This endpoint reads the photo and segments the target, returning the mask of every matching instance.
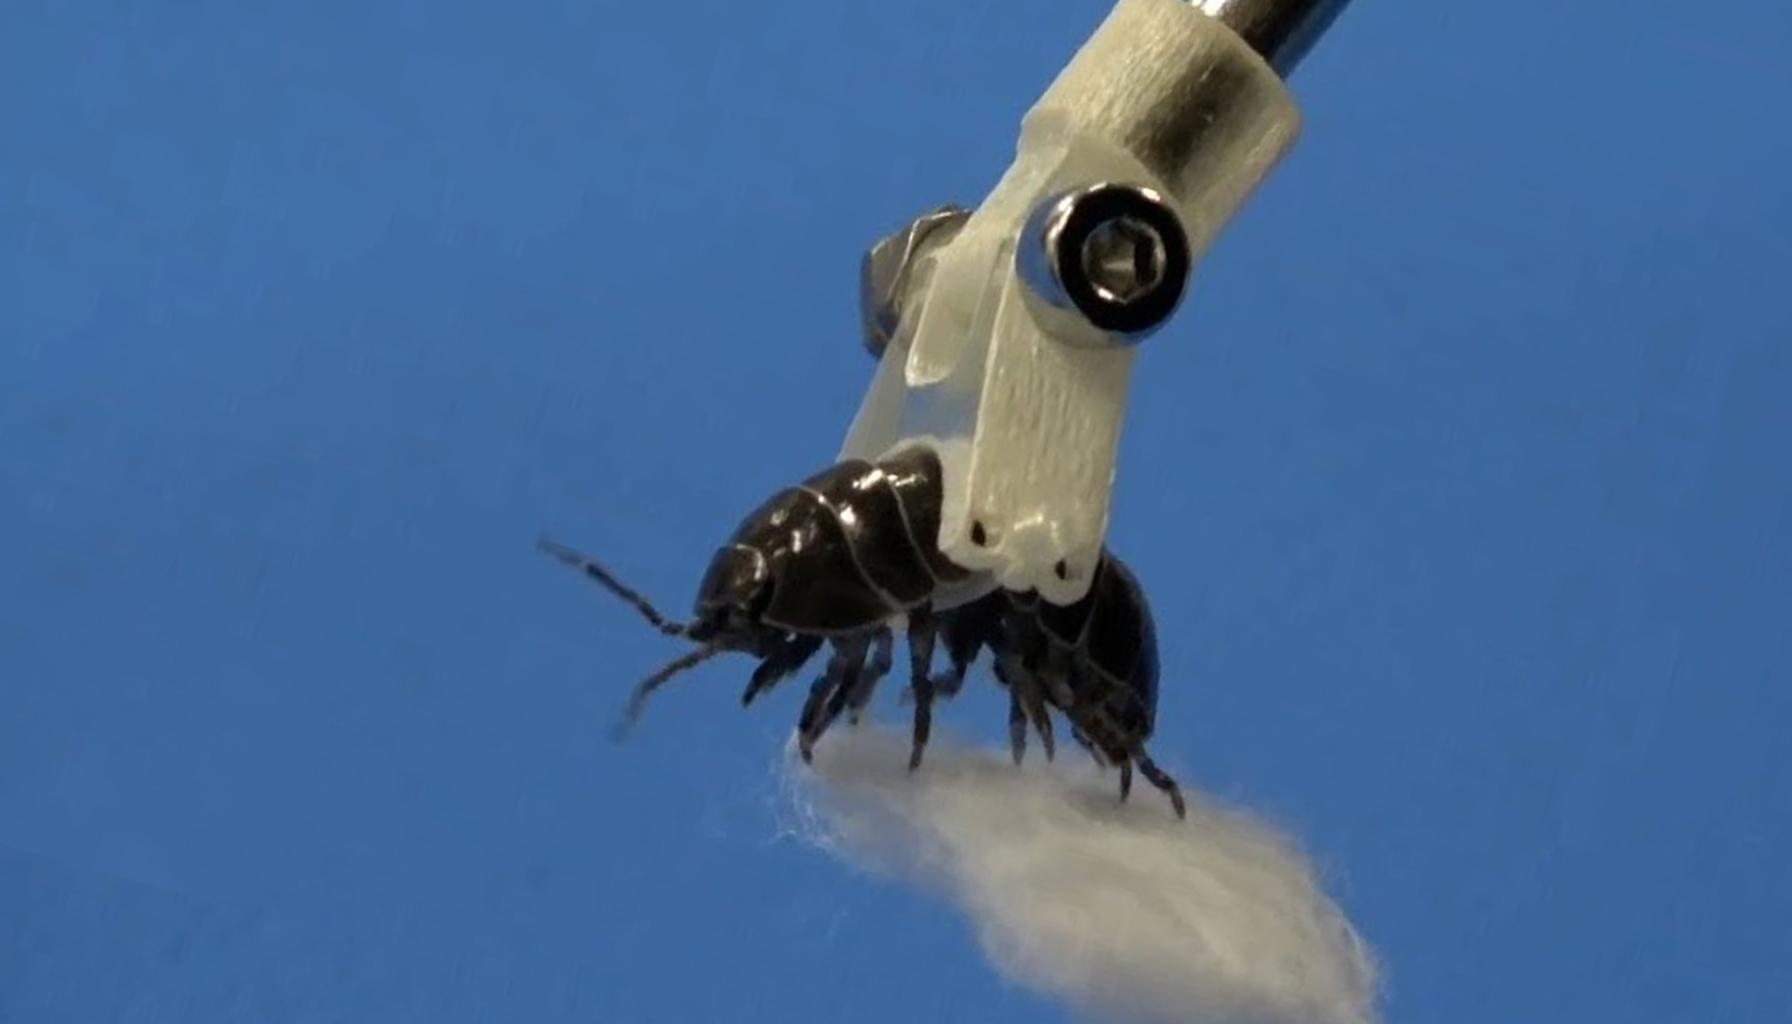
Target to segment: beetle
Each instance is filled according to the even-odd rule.
[[[1186,816],[1180,787],[1148,757],[1144,745],[1154,730],[1159,666],[1155,627],[1144,592],[1130,570],[1105,549],[1085,597],[1066,607],[981,582],[980,576],[948,560],[937,547],[942,499],[941,466],[926,446],[912,444],[877,461],[847,459],[782,490],[748,515],[714,555],[699,585],[690,621],[674,622],[591,557],[544,537],[541,548],[632,605],[654,628],[697,645],[639,682],[628,703],[618,732],[637,721],[650,694],[678,674],[722,653],[745,653],[758,660],[740,700],[744,707],[796,672],[828,645],[826,668],[812,685],[798,720],[798,749],[807,763],[818,740],[843,713],[856,722],[893,664],[895,628],[905,627],[914,713],[909,770],[918,769],[930,734],[934,699],[956,695],[981,649],[990,649],[998,682],[1010,692],[1010,742],[1015,763],[1022,761],[1029,722],[1038,734],[1048,760],[1055,753],[1050,709],[1064,714],[1076,739],[1100,764],[1119,768],[1121,799],[1130,793],[1133,765]],[[950,668],[936,679],[931,668],[936,645],[943,641]]]

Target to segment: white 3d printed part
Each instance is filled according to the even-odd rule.
[[[1138,339],[1104,331],[1043,300],[1022,274],[1036,212],[1068,192],[1102,183],[1125,183],[1158,194],[1179,217],[1191,257],[1197,260],[1296,139],[1299,114],[1279,74],[1231,29],[1183,0],[1122,0],[1023,120],[1016,158],[998,184],[952,238],[919,257],[904,287],[903,313],[845,443],[841,457],[875,459],[907,444],[931,444],[942,458],[944,494],[939,547],[948,558],[1011,590],[1035,590],[1052,603],[1072,604],[1086,593],[1105,540],[1118,443]]]

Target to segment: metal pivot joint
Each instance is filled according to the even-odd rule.
[[[1176,213],[1156,190],[1143,186],[1100,182],[1052,198],[1036,207],[1022,229],[1016,257],[1018,274],[1032,295],[1054,309],[1074,313],[1095,330],[1125,343],[1137,343],[1168,321],[1181,301],[1192,264],[1188,238]],[[1059,320],[1066,341],[1076,344],[1078,331]]]
[[[970,210],[949,204],[923,214],[906,227],[882,239],[867,251],[861,266],[860,300],[864,343],[873,356],[881,356],[900,325],[918,257],[953,237],[970,216]]]
[[[1023,118],[1013,162],[976,208],[938,207],[877,243],[865,256],[861,284],[864,342],[880,364],[842,448],[841,457],[877,460],[904,446],[925,445],[937,453],[943,474],[938,551],[988,585],[1036,592],[1049,603],[1070,604],[1086,595],[1105,543],[1120,433],[1139,342],[1168,323],[1185,299],[1194,265],[1294,143],[1301,118],[1283,79],[1344,3],[1339,0],[1121,0]]]

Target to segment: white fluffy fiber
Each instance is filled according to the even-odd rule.
[[[1117,803],[1114,778],[1063,764],[1087,761],[1081,751],[1069,750],[1050,768],[1033,751],[1026,769],[1015,769],[1006,753],[971,748],[936,735],[920,773],[906,771],[908,737],[868,727],[835,729],[819,746],[813,772],[787,753],[784,787],[799,835],[861,867],[915,882],[945,894],[969,916],[989,957],[1009,977],[1063,999],[1098,1020],[1144,1024],[1369,1024],[1376,1019],[1375,966],[1363,942],[1319,887],[1301,854],[1274,830],[1188,790],[1189,819],[1178,823],[1162,796],[1140,778],[1128,805]]]

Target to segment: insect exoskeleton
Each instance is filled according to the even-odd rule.
[[[982,648],[990,649],[998,681],[1009,691],[1011,748],[1017,765],[1023,757],[1030,722],[1049,759],[1055,752],[1050,710],[1064,714],[1076,739],[1099,763],[1119,768],[1122,799],[1129,793],[1134,765],[1185,814],[1178,785],[1148,757],[1144,745],[1154,728],[1158,667],[1155,629],[1145,594],[1130,569],[1105,551],[1087,594],[1067,607],[998,588],[941,555],[938,542],[942,494],[940,461],[929,447],[911,444],[877,461],[844,460],[778,493],[747,516],[710,561],[688,622],[671,621],[594,559],[545,538],[541,547],[635,607],[656,629],[696,645],[637,684],[620,727],[634,723],[651,693],[677,674],[721,653],[744,653],[758,660],[741,698],[747,705],[829,647],[825,668],[812,685],[798,720],[798,748],[806,762],[827,728],[844,714],[856,724],[894,662],[894,628],[906,629],[913,714],[910,771],[921,765],[936,698],[955,695]],[[950,667],[937,677],[932,672],[934,647],[943,642]]]

